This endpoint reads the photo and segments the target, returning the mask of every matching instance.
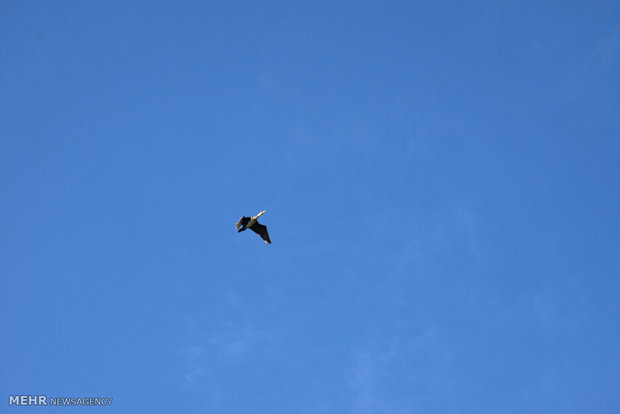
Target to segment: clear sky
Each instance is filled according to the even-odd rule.
[[[619,413],[620,401],[620,1],[347,1],[31,1],[1,0],[0,5],[0,412],[33,412],[300,414],[423,413]],[[42,394],[51,397],[113,397],[111,408],[9,408],[9,394]],[[255,233],[234,231],[238,218],[263,211],[273,244],[268,247]]]

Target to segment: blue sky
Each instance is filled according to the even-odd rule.
[[[533,2],[490,1],[476,2],[202,2],[12,1],[0,1],[0,244],[1,412],[41,412],[52,408],[7,407],[9,394],[115,398],[111,407],[85,409],[98,412],[201,413],[617,413],[620,409],[620,116],[620,3],[611,1]],[[235,233],[236,220],[262,210],[274,244],[267,246],[254,233]],[[55,412],[83,412],[71,406]]]

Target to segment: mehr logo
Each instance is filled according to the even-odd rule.
[[[50,398],[45,395],[9,395],[9,405],[22,406],[48,406],[46,405],[54,406],[108,406],[112,404],[113,398],[107,397],[102,398],[100,397],[87,397],[83,398],[69,397],[58,397]]]
[[[44,395],[26,395],[14,396],[10,395],[9,398],[9,405],[33,406],[42,405],[47,405],[47,397]]]

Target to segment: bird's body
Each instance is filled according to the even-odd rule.
[[[272,244],[267,231],[267,227],[261,224],[257,221],[259,217],[265,213],[265,211],[262,211],[255,216],[249,217],[243,216],[238,222],[235,226],[238,232],[244,231],[248,228],[258,234],[267,244]]]

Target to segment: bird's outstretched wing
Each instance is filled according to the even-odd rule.
[[[257,222],[249,228],[256,233],[261,236],[261,237],[267,244],[271,244],[271,241],[268,234],[267,227]]]
[[[247,224],[251,218],[243,216],[237,223],[235,226],[236,229],[239,230],[239,228],[243,225]]]

